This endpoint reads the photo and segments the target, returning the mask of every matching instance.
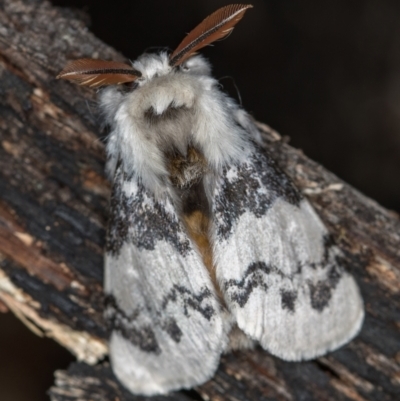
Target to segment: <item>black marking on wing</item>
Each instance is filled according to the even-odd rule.
[[[134,345],[141,349],[142,351],[150,353],[160,354],[161,350],[159,346],[154,332],[150,325],[143,325],[140,327],[136,327],[135,322],[141,312],[137,310],[128,315],[118,304],[114,296],[108,294],[105,300],[106,308],[105,317],[110,329],[115,330]]]
[[[340,270],[338,266],[332,266],[329,271],[327,279],[318,281],[316,284],[310,283],[309,284],[311,303],[312,308],[320,312],[322,312],[329,304],[333,291],[337,285],[342,275],[342,271]]]
[[[169,318],[169,319],[165,321],[162,327],[163,330],[177,343],[179,343],[183,334],[177,323],[175,319],[171,318]]]
[[[237,166],[237,177],[229,177],[229,168],[225,168],[223,172],[223,179],[216,191],[214,207],[214,213],[217,218],[217,237],[220,239],[225,239],[229,237],[232,232],[232,228],[239,217],[247,211],[251,212],[257,217],[263,217],[279,197],[292,204],[299,205],[302,198],[300,194],[289,179],[278,167],[273,159],[255,145],[255,151],[250,157],[248,162],[243,163]]]
[[[204,288],[198,295],[194,294],[186,288],[175,284],[168,294],[164,298],[162,305],[162,309],[165,310],[170,302],[175,303],[180,302],[183,307],[185,316],[189,317],[189,308],[195,310],[201,314],[205,318],[210,321],[215,312],[214,308],[209,305],[202,305],[204,301],[212,297],[212,293],[208,288]]]
[[[297,291],[295,290],[287,290],[281,289],[280,293],[281,295],[281,301],[282,309],[286,309],[290,312],[294,313],[295,309],[295,302],[297,298]]]
[[[156,201],[153,195],[140,183],[138,183],[138,190],[135,196],[128,197],[122,189],[122,183],[129,178],[122,175],[121,166],[117,168],[111,199],[109,225],[107,234],[106,247],[106,251],[110,253],[114,256],[117,256],[122,246],[126,242],[130,242],[139,249],[154,250],[155,246],[158,241],[164,240],[175,247],[175,248],[183,257],[190,251],[190,243],[187,236],[179,235],[182,231],[182,227],[179,221],[166,211],[164,206],[160,202]],[[154,199],[151,207],[145,199]]]
[[[324,241],[325,247],[324,255],[320,263],[298,264],[297,269],[289,275],[282,272],[282,270],[275,266],[269,265],[262,261],[258,261],[253,263],[248,267],[240,280],[231,279],[223,283],[223,288],[230,301],[237,303],[242,309],[246,304],[250,296],[255,288],[260,288],[267,292],[269,287],[267,280],[267,276],[271,274],[275,274],[286,280],[293,281],[300,275],[305,268],[322,269],[326,271],[327,275],[326,279],[320,280],[316,283],[309,282],[304,284],[309,288],[311,307],[320,312],[328,305],[335,289],[343,274],[346,261],[341,255],[337,253],[337,248],[333,241],[327,237]],[[282,308],[294,313],[298,293],[294,290],[288,290],[282,287],[280,290]]]
[[[151,316],[153,320],[152,325],[139,323],[140,316],[143,311],[139,308],[128,314],[122,309],[113,295],[107,295],[105,299],[105,317],[109,327],[110,331],[115,330],[119,332],[125,338],[145,352],[158,354],[162,353],[157,341],[156,335],[153,328],[158,327],[169,335],[176,344],[180,342],[183,333],[176,320],[169,315],[167,308],[170,303],[174,303],[181,306],[186,317],[190,318],[189,308],[199,312],[208,322],[215,315],[215,311],[213,307],[204,303],[213,297],[211,291],[206,288],[202,290],[197,294],[182,286],[175,285],[164,298],[160,310],[147,310],[146,314]]]
[[[268,285],[264,282],[264,274],[267,275],[270,273],[270,268],[263,262],[255,262],[249,266],[244,275],[241,281],[232,279],[224,283],[224,289],[229,295],[231,300],[236,302],[240,307],[244,307],[254,289],[259,287],[263,288],[266,293],[268,289]]]

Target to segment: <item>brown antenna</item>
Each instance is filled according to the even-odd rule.
[[[124,63],[119,62],[91,59],[79,59],[74,61],[69,62],[63,70],[58,74],[57,78],[69,80],[75,82],[80,85],[92,87],[98,87],[108,85],[120,84],[135,81],[142,74],[129,65]]]
[[[174,66],[178,65],[194,54],[198,50],[215,41],[224,38],[232,31],[234,27],[242,18],[247,9],[253,7],[252,5],[236,4],[232,4],[219,9],[210,15],[204,20],[186,36],[170,57],[170,65]]]

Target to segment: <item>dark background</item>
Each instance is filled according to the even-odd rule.
[[[303,149],[305,153],[369,196],[388,208],[400,211],[400,189],[399,182],[400,164],[400,0],[253,0],[253,6],[228,39],[202,51],[210,60],[214,68],[214,74],[229,93],[237,99],[236,83],[244,107],[257,119],[270,125],[283,135],[290,137],[292,145]],[[123,0],[102,1],[96,0],[52,0],[56,6],[75,7],[79,16],[91,21],[89,27],[99,37],[120,51],[129,59],[134,59],[149,47],[176,47],[185,35],[210,13],[230,2],[215,0],[147,0],[143,1]],[[7,401],[33,401],[46,399],[44,393],[53,382],[53,370],[66,367],[73,358],[67,352],[50,340],[38,339],[10,315],[0,315],[0,399]]]

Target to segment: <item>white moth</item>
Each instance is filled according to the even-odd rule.
[[[250,116],[219,89],[218,81],[211,76],[209,63],[194,52],[229,33],[251,5],[230,5],[216,11],[190,33],[173,53],[144,54],[131,64],[85,59],[72,62],[58,76],[92,87],[108,85],[100,94],[100,106],[111,129],[107,147],[107,170],[113,185],[105,264],[106,317],[111,326],[110,357],[115,376],[133,393],[152,395],[201,384],[212,377],[217,368],[221,354],[231,349],[250,347],[257,343],[274,355],[289,361],[298,361],[317,357],[337,348],[352,339],[360,329],[364,315],[362,299],[355,281],[344,269],[345,261],[317,214],[270,157]]]

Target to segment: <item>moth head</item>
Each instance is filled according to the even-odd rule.
[[[170,66],[170,57],[165,51],[160,53],[145,53],[133,62],[133,68],[140,72],[140,77],[135,81],[140,86],[149,81],[155,78],[170,75],[175,75],[181,72],[191,75],[210,75],[211,67],[208,61],[200,55],[194,55],[177,66]]]
[[[81,59],[69,62],[63,70],[58,74],[57,78],[69,80],[80,85],[96,88],[101,86],[136,83],[140,85],[156,76],[165,75],[175,71],[178,67],[181,71],[197,74],[209,75],[210,67],[204,59],[197,57],[193,57],[197,51],[206,46],[229,35],[235,26],[242,18],[247,9],[253,5],[233,4],[221,8],[210,15],[188,34],[174,51],[168,57],[164,52],[157,56],[143,54],[132,66],[124,63],[91,59]]]

